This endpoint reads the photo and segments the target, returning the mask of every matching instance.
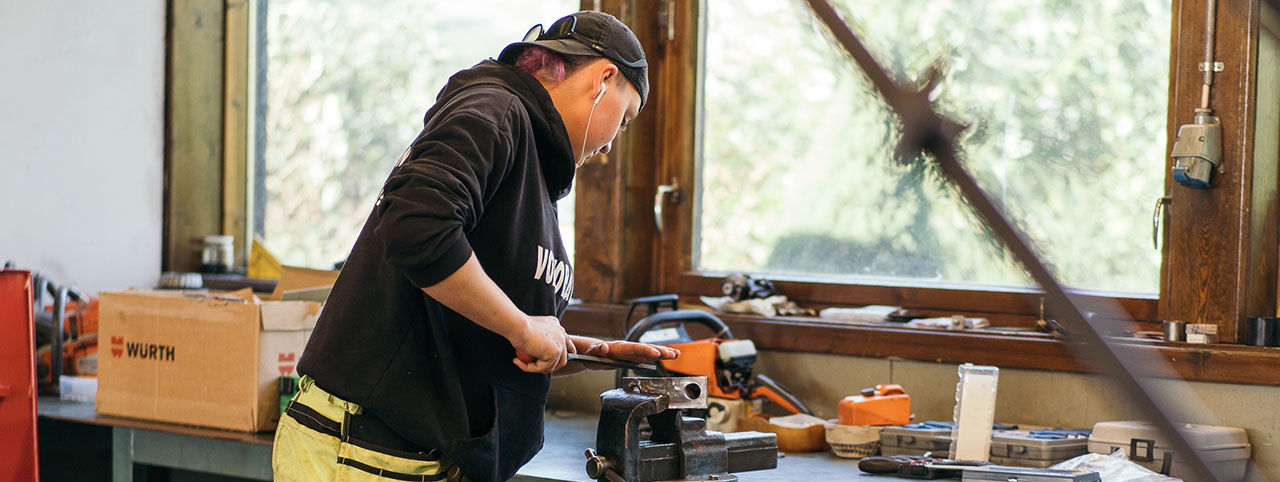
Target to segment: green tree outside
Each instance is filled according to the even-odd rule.
[[[1141,0],[1025,2],[1016,0],[910,0],[902,2],[844,2],[839,6],[880,62],[906,82],[940,58],[947,76],[935,98],[943,111],[970,126],[961,143],[966,164],[990,195],[1016,220],[1066,283],[1085,289],[1145,293],[1157,292],[1160,255],[1150,244],[1150,209],[1162,192],[1171,7],[1168,2]],[[925,160],[903,167],[891,161],[898,124],[868,82],[800,1],[708,1],[701,161],[698,265],[701,269],[896,281],[1027,286],[1030,282]]]

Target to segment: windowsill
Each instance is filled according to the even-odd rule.
[[[859,306],[876,304],[909,307],[913,313],[931,316],[946,316],[953,313],[969,313],[990,319],[995,324],[1003,326],[1030,326],[1031,317],[1043,310],[1044,295],[1037,290],[1026,288],[969,285],[919,284],[850,284],[846,282],[825,282],[773,279],[774,285],[792,300],[801,300],[808,306]],[[1072,290],[1083,299],[1091,297],[1115,301],[1125,311],[1130,319],[1148,322],[1159,319],[1157,311],[1158,299],[1150,295],[1083,292]],[[678,293],[721,296],[724,273],[685,272],[679,277]]]
[[[1089,373],[1092,367],[1073,356],[1070,344],[1043,333],[1014,333],[990,331],[945,331],[866,323],[837,323],[815,318],[717,314],[730,327],[735,337],[749,339],[760,349],[842,355],[875,358],[894,358],[952,364],[971,363],[1016,368]],[[1167,362],[1175,374],[1188,381],[1280,386],[1280,372],[1273,368],[1280,365],[1280,348],[1220,344],[1206,345],[1161,342],[1134,338],[1120,339],[1121,345],[1152,351]],[[598,303],[580,303],[570,307],[564,318],[564,326],[572,333],[598,336],[621,337],[626,306]]]

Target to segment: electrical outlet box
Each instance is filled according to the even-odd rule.
[[[1209,188],[1212,174],[1221,163],[1222,145],[1222,128],[1218,118],[1199,112],[1194,123],[1181,126],[1171,154],[1176,163],[1173,169],[1173,177],[1180,185],[1196,188]]]

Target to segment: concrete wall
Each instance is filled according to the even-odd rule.
[[[68,283],[90,291],[154,285],[159,273],[161,256],[165,37],[166,10],[164,0],[62,0],[55,2],[12,1],[0,6],[0,61],[5,73],[0,76],[0,261],[12,260],[22,267],[38,270],[60,283]]]
[[[912,408],[917,421],[934,420],[951,421],[953,412],[958,366],[914,361],[784,352],[762,352],[756,366],[758,372],[770,375],[784,384],[821,417],[834,418],[837,403],[845,396],[856,395],[860,388],[889,383],[901,384],[912,397]],[[1005,423],[1090,429],[1098,421],[1143,419],[1143,414],[1126,401],[1108,379],[1093,375],[1032,370],[1000,369],[995,420]],[[1188,405],[1179,421],[1241,427],[1248,431],[1255,465],[1272,479],[1280,481],[1280,447],[1276,446],[1280,417],[1280,387],[1240,385],[1160,380],[1155,383],[1164,396]],[[599,394],[613,386],[613,372],[592,372],[585,374],[553,380],[550,402],[554,408],[576,411],[599,412]]]

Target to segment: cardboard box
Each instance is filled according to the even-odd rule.
[[[295,374],[295,367],[320,311],[320,303],[305,301],[260,301],[247,290],[222,292],[128,290],[100,295],[100,338],[108,344],[99,360],[99,383],[95,406],[98,413],[243,431],[273,430],[279,419],[278,376]]]
[[[276,285],[273,292],[267,299],[280,300],[285,299],[284,294],[290,292],[330,287],[335,283],[340,271],[336,270],[320,270],[289,266],[282,266],[282,275]]]

